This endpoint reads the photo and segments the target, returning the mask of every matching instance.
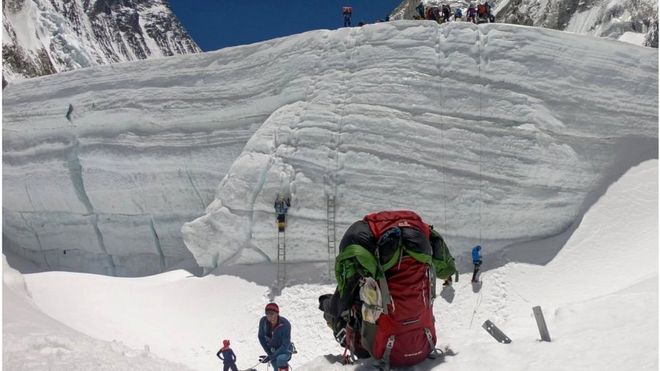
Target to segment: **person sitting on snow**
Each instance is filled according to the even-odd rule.
[[[261,345],[267,355],[260,357],[260,362],[265,363],[270,362],[274,370],[281,371],[289,371],[288,363],[294,351],[294,347],[291,341],[291,326],[289,321],[285,318],[279,315],[279,308],[276,303],[272,302],[265,306],[265,316],[262,317],[259,323],[258,338]]]

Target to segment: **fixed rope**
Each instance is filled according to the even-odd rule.
[[[447,184],[446,180],[447,174],[446,174],[448,167],[445,162],[444,157],[443,150],[447,148],[444,144],[444,126],[443,111],[444,93],[440,65],[440,52],[439,48],[440,42],[440,34],[439,27],[436,27],[436,53],[438,57],[437,66],[436,64],[437,72],[440,80],[440,104],[439,102],[440,110],[440,140],[441,144],[440,149],[440,165],[442,168],[442,183],[443,205],[443,230],[448,230],[447,219]]]
[[[479,215],[478,219],[479,231],[479,242],[480,246],[483,243],[482,238],[482,205],[483,201],[482,184],[482,155],[483,151],[482,144],[482,139],[483,135],[479,135],[479,151],[478,155],[479,171]],[[483,124],[482,115],[482,100],[483,86],[481,83],[482,76],[481,71],[482,55],[481,42],[481,32],[479,26],[477,26],[477,30],[479,37],[478,51],[479,53],[478,74],[478,78],[480,82],[479,97],[479,114],[478,118],[480,124]]]

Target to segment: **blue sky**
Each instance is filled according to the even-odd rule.
[[[343,25],[341,10],[342,6],[353,6],[353,25],[362,20],[368,24],[384,18],[403,0],[355,0],[347,1],[325,0],[273,0],[269,1],[259,0],[254,1],[232,0],[170,0],[171,7],[191,36],[204,51],[216,50],[228,46],[242,45],[317,29],[336,29]]]

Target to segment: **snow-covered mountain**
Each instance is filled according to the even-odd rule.
[[[658,2],[653,0],[502,0],[498,6],[496,13],[501,22],[529,25],[568,31],[572,32],[616,39],[622,39],[636,38],[646,46],[658,48]]]
[[[498,22],[541,27],[615,39],[657,48],[658,44],[658,2],[653,0],[497,0],[493,2]],[[411,19],[419,0],[405,0],[392,12],[391,19]],[[451,0],[451,5],[464,6],[470,1],[462,0]],[[426,4],[439,4],[441,0],[421,0]]]
[[[9,81],[67,71],[90,66],[201,52],[199,48],[176,18],[166,0],[5,0],[3,4],[3,78]]]
[[[557,251],[588,208],[613,180],[639,161],[657,157],[657,51],[620,42],[543,29],[499,24],[480,25],[401,21],[331,31],[323,30],[209,53],[85,69],[11,84],[3,96],[3,248],[28,258],[44,269],[59,269],[120,275],[142,275],[198,264],[209,270],[220,265],[267,262],[276,259],[273,199],[280,190],[293,195],[287,232],[287,261],[296,262],[328,260],[326,196],[336,196],[337,240],[349,224],[374,210],[412,207],[443,233],[459,257],[477,241],[488,241],[491,253],[509,252],[516,260],[525,260],[519,249],[542,248],[548,261]],[[545,238],[555,238],[544,243],[523,244]],[[73,108],[70,122],[65,116],[70,104]]]

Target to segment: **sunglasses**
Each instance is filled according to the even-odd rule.
[[[270,311],[266,311],[266,316],[271,316],[271,317],[276,315],[277,313],[278,312]]]

